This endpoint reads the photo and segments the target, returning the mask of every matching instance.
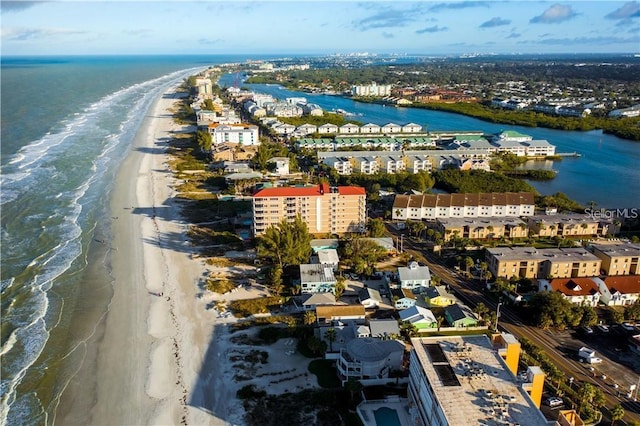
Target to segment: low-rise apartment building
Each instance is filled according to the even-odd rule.
[[[555,236],[570,237],[593,236],[599,235],[603,236],[610,234],[619,232],[620,228],[612,220],[604,218],[595,218],[588,215],[570,214],[558,214],[556,215],[535,215],[531,216],[526,219],[532,235],[536,235],[542,237],[551,237]]]
[[[618,243],[616,244],[593,244],[589,247],[593,253],[595,255],[603,261],[601,267],[605,274],[610,276],[625,275],[640,275],[640,245],[627,243]]]
[[[443,236],[445,241],[449,241],[457,237],[462,238],[481,240],[484,239],[499,239],[503,237],[512,239],[515,238],[524,238],[528,237],[528,228],[525,222],[518,218],[512,217],[503,218],[499,217],[489,217],[485,218],[440,218],[436,219],[436,225],[437,229]]]
[[[534,215],[535,206],[533,193],[523,192],[516,193],[469,193],[445,194],[396,195],[392,210],[392,220],[414,220],[463,217],[517,217]]]
[[[583,248],[561,248],[537,249],[530,247],[498,247],[486,249],[486,261],[490,270],[494,277],[510,278],[514,276],[522,278],[569,278],[599,276],[601,261],[598,257]]]
[[[366,193],[364,188],[351,186],[332,187],[324,183],[319,185],[308,187],[291,187],[265,188],[254,193],[252,198],[253,210],[253,228],[255,237],[263,234],[270,225],[276,226],[283,219],[292,221],[298,215],[307,224],[310,234],[342,234],[348,232],[363,232],[365,228],[366,214]]]
[[[259,131],[257,126],[249,124],[224,124],[215,123],[208,125],[208,130],[212,137],[212,143],[215,145],[226,143],[236,143],[242,145],[259,145]]]

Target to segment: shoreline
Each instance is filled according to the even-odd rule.
[[[180,95],[176,91],[177,84],[159,95],[150,106],[137,132],[130,152],[120,166],[110,197],[111,231],[111,249],[103,269],[110,269],[112,296],[103,319],[97,324],[95,332],[86,344],[86,355],[78,371],[61,397],[54,421],[61,424],[197,424],[222,425],[238,423],[227,419],[241,416],[231,408],[233,396],[228,391],[216,395],[224,377],[221,365],[208,358],[220,356],[217,340],[222,330],[214,314],[205,309],[205,302],[198,298],[198,284],[207,271],[203,260],[191,258],[193,250],[186,238],[186,223],[180,218],[180,204],[174,200],[174,178],[165,151],[172,133],[190,130],[174,123],[172,114],[168,111]],[[206,365],[219,367],[208,371],[200,371]]]

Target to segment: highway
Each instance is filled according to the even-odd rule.
[[[521,320],[514,310],[505,303],[500,306],[499,328],[511,334],[520,339],[524,337],[542,349],[559,369],[568,377],[574,377],[573,388],[577,387],[581,381],[587,381],[602,389],[606,398],[606,407],[610,409],[617,404],[621,404],[625,410],[624,423],[640,423],[640,403],[627,398],[623,395],[617,396],[617,390],[613,387],[612,376],[623,377],[621,373],[610,374],[609,378],[603,380],[600,375],[594,376],[589,367],[573,359],[560,349],[563,345],[552,333],[541,329],[523,324]],[[473,308],[482,301],[492,311],[497,311],[497,302],[482,291],[481,285],[478,281],[465,278],[456,273],[444,264],[442,260],[431,253],[423,249],[405,234],[402,243],[404,251],[410,253],[417,261],[422,262],[429,267],[431,272],[441,278],[443,283],[449,284],[453,292],[465,303]],[[624,370],[624,376],[639,377],[632,370],[615,363],[615,368],[619,370]],[[390,236],[398,238],[399,234],[394,229]],[[607,359],[606,363],[614,364]]]

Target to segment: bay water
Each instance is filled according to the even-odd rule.
[[[494,134],[507,130],[514,130],[531,136],[535,139],[544,139],[557,147],[555,151],[565,153],[579,153],[581,157],[566,157],[562,160],[530,163],[526,167],[552,169],[558,172],[556,179],[545,181],[529,181],[539,193],[547,196],[561,191],[584,206],[594,202],[596,208],[640,208],[640,142],[623,139],[598,130],[582,132],[515,126],[488,122],[466,116],[446,112],[406,107],[398,107],[359,102],[346,97],[293,91],[276,84],[242,84],[246,88],[282,99],[289,97],[306,97],[309,102],[317,104],[327,111],[343,110],[350,114],[347,118],[357,120],[364,124],[371,123],[382,125],[392,122],[400,125],[415,123],[430,131],[481,131],[487,134]],[[226,74],[220,78],[219,85],[226,87],[231,86],[240,78],[233,74]]]

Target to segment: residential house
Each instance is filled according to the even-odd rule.
[[[299,126],[295,129],[295,133],[300,136],[305,136],[313,134],[317,132],[318,132],[318,130],[317,126],[307,123],[306,123]]]
[[[307,293],[293,299],[296,306],[302,307],[302,309],[307,310],[315,311],[318,306],[325,306],[344,305],[344,302],[336,301],[333,293]]]
[[[379,133],[381,132],[380,126],[379,126],[375,124],[369,123],[360,127],[360,133],[366,134]]]
[[[398,310],[408,309],[409,308],[416,305],[416,297],[410,289],[406,288],[401,288],[393,289],[392,287],[391,291],[392,299],[394,304],[394,308]]]
[[[329,123],[327,123],[322,125],[318,126],[317,131],[320,134],[334,134],[338,133],[339,129],[337,125]]]
[[[338,305],[336,306],[316,306],[316,321],[319,326],[326,325],[335,325],[338,323],[343,323],[351,320],[357,324],[365,324],[366,313],[363,305]]]
[[[300,277],[301,293],[335,293],[335,286],[337,282],[334,273],[333,268],[325,265],[317,264],[299,264],[300,272]]]
[[[372,319],[369,321],[369,325],[371,337],[385,340],[394,338],[400,335],[399,326],[397,320],[393,319]]]
[[[459,304],[455,304],[449,306],[445,308],[445,318],[448,323],[453,327],[474,327],[478,325],[478,321],[475,315],[469,307],[465,305]]]
[[[601,266],[604,273],[610,276],[623,275],[640,275],[640,244],[617,243],[615,244],[593,244],[589,247],[593,253],[595,255],[602,260]]]
[[[358,297],[360,302],[364,307],[369,309],[374,308],[378,308],[382,302],[382,298],[378,290],[367,287],[361,289],[358,293]]]
[[[418,133],[422,131],[422,126],[419,125],[414,123],[409,123],[402,126],[402,133]]]
[[[289,168],[290,160],[288,157],[274,157],[268,160],[268,164],[273,164],[274,169],[273,173],[280,175],[288,175],[290,172]]]
[[[563,294],[564,297],[572,303],[579,305],[591,306],[593,307],[597,306],[601,296],[599,287],[593,278],[557,278],[552,280],[542,279],[539,280],[539,291],[557,291]]]
[[[339,133],[344,134],[354,134],[359,133],[360,129],[360,127],[352,123],[348,123],[339,127]]]
[[[317,251],[312,257],[312,263],[316,263],[332,268],[335,273],[338,269],[339,261],[339,257],[336,249],[322,249]]]
[[[278,123],[272,125],[271,128],[277,135],[285,136],[294,134],[297,128],[293,125],[285,123]]]
[[[400,283],[400,288],[409,289],[415,292],[420,292],[430,286],[431,276],[428,266],[420,266],[417,262],[413,261],[406,267],[398,267],[398,275]]]
[[[409,323],[416,327],[418,330],[438,328],[438,321],[432,312],[428,309],[415,305],[399,312],[400,321]]]
[[[444,307],[452,305],[458,302],[457,298],[452,294],[448,292],[445,286],[431,286],[426,289],[424,293],[425,300],[429,306],[434,307]]]
[[[401,126],[394,123],[390,123],[383,125],[381,128],[382,133],[387,134],[395,134],[400,133],[402,132],[402,128]]]
[[[640,275],[630,275],[628,276],[607,276],[604,280],[598,279],[598,283],[602,283],[605,285],[599,285],[601,295],[599,301],[608,306],[625,306],[635,304],[640,298]]]
[[[390,372],[400,370],[401,371],[405,348],[404,344],[396,340],[381,340],[368,337],[355,339],[349,342],[344,349],[341,349],[339,358],[336,365],[339,375],[343,382],[353,379],[359,380],[388,378]]]

